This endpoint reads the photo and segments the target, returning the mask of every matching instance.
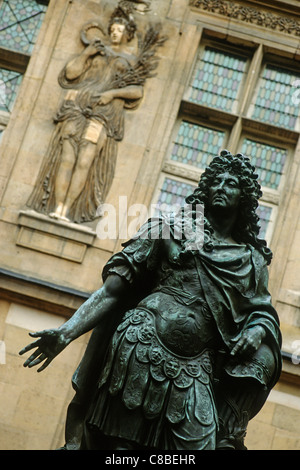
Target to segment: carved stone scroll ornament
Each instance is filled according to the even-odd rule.
[[[300,36],[300,23],[291,17],[286,17],[274,14],[270,12],[259,10],[255,8],[242,5],[235,2],[224,0],[190,0],[190,5],[201,10],[219,14],[231,18],[270,29],[298,36]]]
[[[160,35],[158,27],[149,26],[143,36],[136,34],[137,27],[132,12],[131,2],[120,2],[111,17],[107,30],[98,21],[94,21],[84,26],[81,32],[81,39],[85,47],[81,54],[69,61],[58,77],[59,85],[66,90],[65,98],[54,119],[56,126],[45,163],[42,168],[35,188],[27,204],[32,209],[58,219],[80,223],[93,220],[97,214],[97,210],[105,200],[114,177],[117,154],[117,143],[123,139],[124,131],[125,109],[136,110],[143,96],[143,87],[147,78],[153,76],[153,70],[157,67],[156,50],[166,39]]]

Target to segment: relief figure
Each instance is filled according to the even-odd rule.
[[[143,96],[143,87],[146,79],[151,76],[152,70],[156,67],[155,50],[163,41],[156,29],[150,26],[144,37],[136,40],[136,23],[131,13],[124,8],[118,7],[111,16],[107,35],[99,23],[92,22],[84,27],[81,34],[85,47],[81,54],[69,61],[60,74],[58,80],[61,87],[67,90],[62,104],[55,117],[56,128],[51,142],[48,156],[39,176],[37,184],[27,204],[32,209],[58,219],[80,223],[93,220],[97,214],[97,210],[105,200],[114,178],[117,155],[117,144],[123,139],[125,114],[124,110],[137,108]]]

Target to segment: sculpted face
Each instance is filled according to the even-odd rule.
[[[114,25],[113,23],[110,29],[110,34],[111,40],[113,45],[118,45],[122,42],[125,30],[125,25],[115,23]]]
[[[237,209],[240,201],[241,191],[238,177],[233,175],[227,171],[223,173],[216,176],[214,180],[209,189],[209,197],[208,199],[209,207],[213,209],[220,209],[233,210]]]

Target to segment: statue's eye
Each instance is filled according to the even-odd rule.
[[[227,183],[229,186],[234,187],[238,187],[238,183],[237,182],[233,180],[229,180]]]

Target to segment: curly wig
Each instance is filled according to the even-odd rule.
[[[201,203],[204,207],[204,215],[206,215],[206,210],[208,198],[208,190],[216,176],[227,171],[239,178],[241,192],[241,196],[238,215],[232,233],[233,238],[239,243],[249,244],[259,250],[269,264],[272,258],[272,251],[268,248],[265,240],[258,238],[260,228],[258,215],[255,213],[258,206],[258,200],[262,195],[261,188],[257,180],[258,176],[250,162],[249,158],[241,154],[232,155],[228,150],[222,150],[219,156],[216,156],[201,176],[198,186],[193,193],[186,198],[186,203],[194,206]],[[205,231],[204,248],[208,250],[213,250],[213,229],[205,216]]]

